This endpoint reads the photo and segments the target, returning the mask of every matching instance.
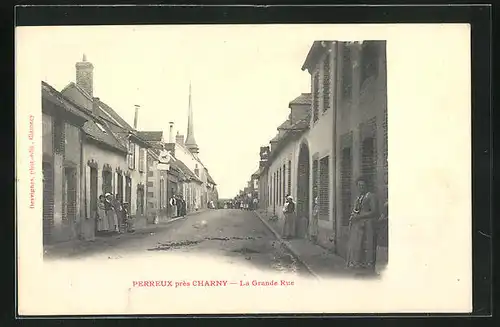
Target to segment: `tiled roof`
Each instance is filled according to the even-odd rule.
[[[281,129],[287,128],[291,127],[291,123],[290,119],[287,119],[287,120],[283,122],[279,127],[278,125],[278,130]]]
[[[216,185],[215,181],[213,179],[209,173],[208,171],[206,172],[207,176],[207,181],[212,184]]]
[[[83,125],[83,130],[88,137],[94,140],[107,145],[122,152],[127,152],[127,148],[122,145],[115,136],[111,130],[108,124],[103,120],[99,119],[86,109],[80,107],[72,102],[68,99],[64,98],[62,94],[46,83],[42,82],[45,86],[46,90],[54,94],[54,92],[63,99],[64,102],[72,106],[81,115],[87,119],[87,122]]]
[[[59,92],[47,83],[42,80],[42,98],[44,98],[55,104],[76,116],[83,118],[88,120],[89,117],[76,108],[76,106],[69,101],[64,98]]]
[[[108,105],[102,101],[100,99],[100,104],[103,108],[106,113],[107,113],[123,127],[126,129],[130,130],[134,130],[135,129],[131,126],[121,117]]]
[[[278,142],[281,138],[279,134],[278,134],[274,137],[272,137],[274,138],[270,140],[270,143],[274,142]]]
[[[173,162],[172,163],[171,165],[178,168],[183,174],[185,177],[199,182],[203,182],[180,160],[178,159]]]
[[[163,136],[163,131],[140,131],[136,134],[142,139],[148,141],[161,141]]]
[[[294,105],[310,105],[312,102],[312,98],[311,93],[302,93],[302,94],[293,100],[289,103],[289,106]]]

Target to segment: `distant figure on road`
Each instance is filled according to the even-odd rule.
[[[252,208],[253,210],[257,210],[258,206],[258,200],[259,199],[255,198],[253,200],[253,208]]]
[[[170,206],[171,210],[171,214],[172,218],[173,218],[177,217],[178,213],[177,201],[174,195],[172,195],[169,201]]]
[[[376,221],[379,217],[376,196],[367,189],[365,178],[359,177],[357,183],[359,194],[354,204],[354,206],[349,221],[349,234],[347,252],[347,264],[348,268],[354,269],[361,273],[368,273],[370,274],[375,272],[376,250]]]
[[[283,208],[283,212],[285,217],[285,220],[283,228],[283,238],[285,239],[289,239],[294,237],[295,235],[295,204],[292,197],[289,194],[286,198],[285,206],[284,204]]]

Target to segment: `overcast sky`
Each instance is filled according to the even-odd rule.
[[[75,63],[81,60],[83,52],[94,65],[94,94],[113,108],[132,125],[134,113],[134,104],[141,105],[138,122],[138,130],[163,130],[168,139],[168,121],[174,121],[174,130],[186,135],[189,81],[192,81],[195,138],[200,148],[200,157],[217,183],[220,197],[232,197],[245,186],[251,174],[258,169],[259,146],[268,145],[269,141],[276,133],[276,128],[289,114],[288,103],[303,92],[310,92],[310,79],[308,73],[300,69],[315,37],[307,33],[296,33],[288,26],[171,26],[47,27],[36,31],[42,45],[42,79],[60,91],[70,82],[75,80]]]

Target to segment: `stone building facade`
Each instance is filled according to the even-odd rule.
[[[114,194],[125,202],[129,202],[130,215],[138,220],[145,218],[146,211],[147,149],[151,146],[137,135],[137,124],[139,107],[136,105],[135,112],[134,127],[131,126],[108,105],[97,97],[93,97],[94,92],[92,88],[94,76],[93,72],[94,66],[84,58],[76,64],[76,83],[70,82],[61,92],[63,96],[81,108],[89,114],[96,118],[95,132],[102,135],[97,140],[90,136],[84,146],[84,156],[88,163],[87,178],[88,213],[91,217],[95,208],[98,195],[108,193]],[[113,144],[111,148],[102,146],[101,138],[107,139],[107,143]],[[99,187],[95,187],[96,182]]]
[[[281,219],[285,195],[290,193],[296,201],[297,223],[297,237],[306,237],[309,222],[312,215],[314,199],[318,198],[319,210],[319,244],[345,257],[348,231],[348,218],[357,194],[355,179],[362,175],[368,180],[368,188],[377,196],[380,209],[387,201],[388,188],[387,125],[386,49],[385,41],[340,42],[330,41],[316,41],[312,46],[301,69],[307,70],[311,77],[311,92],[308,97],[304,94],[290,103],[291,112],[287,120],[278,127],[278,133],[270,142],[270,155],[263,158],[261,148],[260,195],[261,208]],[[378,244],[386,249],[380,261],[387,260],[387,225],[380,234]]]
[[[42,81],[42,143],[43,153],[42,160],[43,182],[43,244],[47,244],[80,238],[82,234],[82,222],[85,218],[84,205],[84,182],[83,162],[82,149],[83,133],[82,129],[87,120],[72,104],[67,101],[53,88],[48,84]]]

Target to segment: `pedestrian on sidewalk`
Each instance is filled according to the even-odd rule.
[[[106,192],[105,197],[106,203],[105,201],[106,209],[106,215],[108,219],[109,227],[109,231],[112,232],[119,232],[119,224],[117,214],[115,211],[113,204],[113,197],[111,193],[107,193]]]
[[[109,222],[106,213],[106,208],[104,195],[100,194],[99,199],[97,206],[96,218],[97,222],[97,231],[100,232],[107,232],[109,229]]]
[[[288,194],[285,201],[285,205],[283,207],[283,211],[285,219],[283,229],[283,238],[286,239],[290,239],[294,237],[295,235],[295,204],[292,197]]]
[[[171,209],[171,214],[172,218],[178,217],[177,216],[178,214],[177,201],[174,195],[172,195],[169,201],[169,202]]]
[[[376,221],[379,217],[376,198],[374,194],[367,189],[366,180],[363,176],[357,179],[357,185],[359,193],[354,205],[349,221],[349,235],[347,247],[347,267],[354,270],[360,274],[371,274],[375,273],[376,252]]]
[[[186,202],[185,201],[182,195],[179,195],[178,202],[180,204],[178,208],[180,208],[180,211],[179,216],[185,217],[187,212]]]
[[[309,230],[310,240],[315,243],[317,243],[318,231],[319,208],[318,198],[319,197],[315,197],[314,201],[313,212],[312,218],[309,226]]]

